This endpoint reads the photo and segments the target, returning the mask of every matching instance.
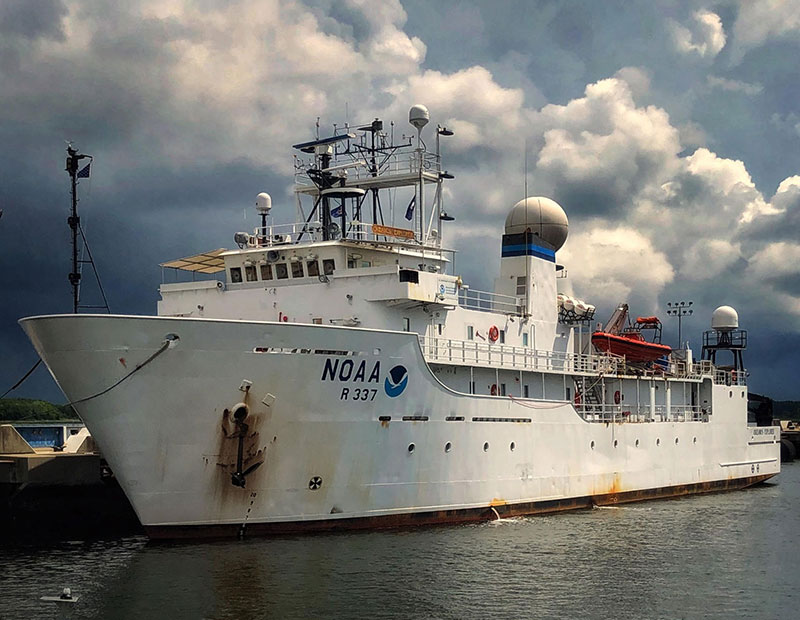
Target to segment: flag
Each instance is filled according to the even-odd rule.
[[[413,219],[414,209],[415,209],[416,195],[412,197],[412,198],[408,206],[405,214],[405,218],[410,221]]]
[[[77,178],[89,178],[90,176],[90,170],[91,162],[90,162],[76,174]]]
[[[330,213],[331,217],[338,218],[342,217],[342,205],[340,205],[332,209]]]

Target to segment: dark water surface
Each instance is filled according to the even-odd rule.
[[[95,541],[74,541],[14,547],[4,540],[0,549],[0,619],[57,618],[55,605],[38,602],[39,596],[57,594],[66,585],[80,597],[71,618],[124,618],[225,619],[268,618],[800,618],[800,464],[786,464],[776,483],[741,492],[653,502],[551,516],[504,520],[488,524],[362,533],[300,536],[198,544],[150,544],[142,537]]]

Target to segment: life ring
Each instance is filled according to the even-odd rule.
[[[499,336],[499,331],[497,327],[493,325],[489,328],[488,333],[489,340],[492,342],[496,342],[498,340]]]
[[[614,394],[614,403],[618,405],[619,403],[620,405],[621,398],[621,394],[619,390],[616,390]]]
[[[581,393],[576,391],[574,398],[574,402],[576,405],[580,405],[581,403]]]
[[[498,388],[497,384],[492,384],[490,388],[490,393],[491,395],[496,396],[498,393]]]

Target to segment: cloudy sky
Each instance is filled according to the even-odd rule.
[[[447,187],[447,210],[459,218],[447,231],[447,241],[460,250],[459,269],[474,288],[489,288],[499,263],[499,237],[506,212],[524,193],[524,162],[527,148],[529,195],[548,195],[563,205],[570,218],[570,237],[558,260],[566,265],[577,295],[596,305],[603,319],[617,302],[628,300],[637,314],[661,313],[669,300],[694,300],[695,314],[683,324],[699,355],[700,337],[716,305],[733,304],[750,336],[751,389],[778,398],[800,398],[796,377],[800,344],[800,85],[800,0],[624,1],[307,0],[4,0],[0,5],[0,138],[6,161],[0,170],[0,392],[10,386],[37,358],[15,321],[21,316],[69,310],[68,181],[63,162],[66,139],[96,158],[91,179],[80,184],[83,221],[114,313],[154,313],[161,276],[157,263],[212,248],[232,246],[232,232],[257,225],[251,207],[256,192],[270,191],[278,219],[293,219],[291,144],[312,137],[314,123],[368,122],[377,115],[404,128],[410,104],[426,103],[433,120],[455,129],[445,148],[455,178]],[[14,395],[64,400],[45,372],[40,371]],[[676,342],[676,324],[665,317],[667,341]],[[89,285],[83,300],[93,301]]]

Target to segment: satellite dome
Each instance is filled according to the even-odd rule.
[[[410,108],[409,115],[409,123],[420,131],[429,121],[430,115],[428,109],[423,104],[415,104]]]
[[[266,215],[270,213],[272,206],[271,196],[267,192],[262,192],[257,195],[256,200],[256,209],[258,213]]]
[[[529,230],[554,250],[561,249],[567,238],[569,225],[567,216],[561,206],[551,199],[544,197],[529,197],[518,202],[508,214],[505,224],[505,234],[519,234]]]
[[[738,329],[738,313],[733,307],[725,305],[719,307],[713,311],[711,325],[713,330],[724,332],[731,331]]]

